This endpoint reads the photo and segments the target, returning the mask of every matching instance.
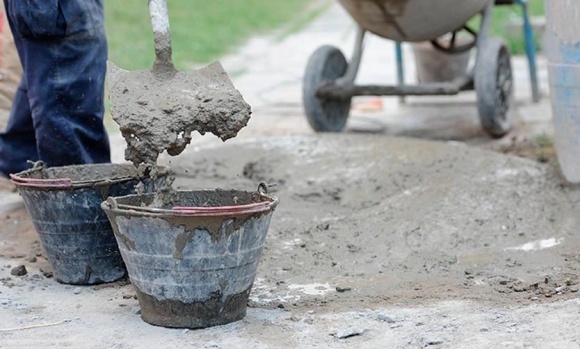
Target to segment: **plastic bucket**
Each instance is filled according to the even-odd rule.
[[[143,320],[153,325],[182,328],[201,328],[229,323],[243,318],[246,313],[246,304],[252,287],[273,211],[279,200],[263,193],[228,190],[204,190],[200,191],[177,191],[173,202],[160,208],[149,207],[155,199],[154,194],[134,195],[110,198],[101,205],[111,221],[120,250],[139,301]]]
[[[143,192],[152,192],[165,183],[168,172],[163,168],[158,169],[160,173],[157,180],[145,179],[140,178],[135,168],[130,164],[96,164],[46,168],[40,164],[31,169],[11,176],[12,182],[16,185],[34,224],[48,260],[52,266],[55,279],[61,283],[83,285],[88,285],[116,281],[126,275],[126,270],[116,243],[113,232],[107,217],[99,206],[109,195],[127,195],[135,192],[135,186],[142,181]]]
[[[545,50],[548,60],[548,69],[551,100],[555,133],[555,144],[561,170],[565,178],[571,183],[580,183],[580,32],[577,24],[580,17],[580,1],[545,0],[546,16]]]

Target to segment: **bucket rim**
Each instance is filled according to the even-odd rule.
[[[133,166],[129,163],[125,164],[103,163],[95,164],[84,164],[48,167],[43,162],[37,162],[32,168],[13,174],[9,175],[11,182],[19,188],[38,189],[49,189],[64,190],[91,187],[108,184],[114,184],[130,180],[142,178],[137,172],[135,175],[128,175],[90,180],[83,180],[75,181],[68,177],[54,178],[37,178],[25,177],[40,171],[52,168],[61,168],[85,166],[103,166],[107,165],[124,166]],[[164,166],[157,166],[158,176],[165,176],[169,174],[169,168]]]
[[[101,203],[101,208],[106,211],[113,211],[111,212],[141,216],[174,217],[207,217],[230,216],[263,213],[274,210],[277,206],[279,202],[279,198],[272,195],[260,192],[253,192],[245,191],[248,193],[255,193],[265,200],[260,202],[241,205],[227,206],[203,207],[181,206],[175,206],[170,209],[156,208],[122,204],[117,203],[117,199],[147,195],[155,195],[155,193],[141,194],[134,194],[118,197],[110,197]],[[180,190],[174,191],[177,193],[213,191],[211,188],[207,190]]]

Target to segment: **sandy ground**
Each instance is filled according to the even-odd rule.
[[[156,348],[161,347],[238,348],[424,348],[580,348],[579,249],[580,189],[562,182],[549,141],[551,135],[549,103],[530,104],[527,88],[519,88],[514,111],[517,121],[514,131],[502,140],[490,140],[481,132],[471,93],[452,98],[409,99],[403,106],[395,99],[380,99],[381,107],[368,110],[368,98],[356,101],[346,134],[315,136],[306,124],[300,105],[300,75],[309,53],[321,43],[349,46],[354,31],[340,8],[334,6],[305,30],[278,43],[257,38],[237,55],[223,60],[230,73],[242,68],[245,72],[233,80],[255,111],[249,125],[236,139],[224,143],[213,138],[198,137],[181,157],[161,159],[179,175],[176,184],[183,189],[223,187],[253,190],[261,180],[276,184],[281,203],[274,214],[245,319],[235,323],[202,330],[165,329],[142,322],[134,290],[128,281],[96,286],[80,287],[58,284],[53,278],[25,209],[0,216],[0,348]],[[392,79],[392,47],[368,50],[369,65],[361,71],[361,80]],[[525,60],[515,58],[517,85],[526,87]],[[114,157],[119,162],[124,148],[120,135],[112,134]],[[10,274],[17,265],[25,265],[28,273],[22,277]],[[542,89],[546,93],[545,66],[541,66]]]

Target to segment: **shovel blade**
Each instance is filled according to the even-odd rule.
[[[191,141],[193,130],[203,135],[208,131],[225,141],[236,136],[241,129],[247,125],[251,115],[251,108],[236,89],[219,62],[213,63],[202,69],[189,72],[182,72],[177,70],[160,72],[155,70],[126,71],[108,61],[108,79],[109,95],[113,120],[119,124],[121,132],[128,146],[125,152],[125,158],[137,166],[141,163],[154,164],[160,154],[164,151],[173,156],[180,154]]]

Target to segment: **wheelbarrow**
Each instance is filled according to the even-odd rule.
[[[502,39],[489,36],[493,5],[519,4],[524,6],[524,19],[527,21],[526,0],[338,0],[356,22],[358,27],[353,54],[349,63],[338,48],[327,46],[319,47],[310,57],[305,71],[303,83],[303,106],[310,126],[317,132],[339,132],[344,129],[350,112],[352,98],[358,96],[418,96],[455,95],[467,90],[475,90],[477,98],[477,107],[482,128],[492,137],[503,137],[512,127],[509,111],[513,93],[513,77],[509,50]],[[409,85],[403,83],[401,42],[430,42],[435,49],[451,55],[464,53],[476,48],[476,61],[472,69],[450,81],[421,83]],[[362,58],[365,35],[369,32],[397,43],[398,85],[356,85],[355,81]],[[534,56],[536,50],[529,45],[531,30],[528,25],[526,35],[527,49],[533,86],[534,101],[538,99]],[[478,30],[471,28],[471,19],[481,16]]]

